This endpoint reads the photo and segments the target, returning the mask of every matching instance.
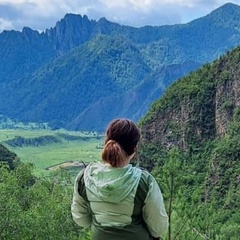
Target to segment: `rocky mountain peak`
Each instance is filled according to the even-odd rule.
[[[36,39],[40,34],[38,31],[34,30],[30,29],[32,28],[27,27],[23,27],[22,32],[23,37],[27,40],[31,41],[36,40]]]

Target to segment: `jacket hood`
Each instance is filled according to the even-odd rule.
[[[92,163],[87,166],[84,173],[84,180],[86,188],[89,192],[95,199],[99,199],[103,201],[112,202],[120,202],[128,196],[132,194],[134,190],[136,190],[138,184],[141,177],[141,170],[131,165],[130,164],[124,167],[112,167],[103,163]]]

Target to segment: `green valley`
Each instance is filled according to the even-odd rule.
[[[87,163],[100,159],[103,140],[103,136],[93,132],[70,132],[62,130],[55,131],[47,130],[23,130],[5,129],[0,131],[0,143],[7,147],[11,151],[17,154],[21,161],[25,163],[32,163],[34,167],[34,171],[37,175],[42,174],[49,174],[47,169],[53,166],[57,166],[62,163],[69,163],[69,165],[65,164],[64,167],[78,166],[79,161]]]

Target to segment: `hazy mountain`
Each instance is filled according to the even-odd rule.
[[[95,130],[102,130],[103,126],[106,127],[106,124],[114,118],[119,117],[124,117],[133,119],[135,121],[139,120],[143,114],[147,113],[149,107],[152,102],[160,97],[172,80],[184,75],[194,69],[198,68],[199,64],[192,62],[187,62],[182,64],[178,64],[161,67],[157,70],[152,73],[147,75],[142,81],[133,88],[121,94],[114,96],[114,101],[112,96],[102,98],[92,104],[88,107],[69,123],[66,127],[73,130],[82,130],[86,129]],[[101,124],[105,122],[105,126]],[[107,113],[109,114],[102,114]]]
[[[240,6],[228,3],[206,16],[195,20],[189,23],[155,27],[149,26],[138,28],[120,25],[103,18],[98,21],[89,20],[86,16],[68,14],[53,27],[41,33],[25,27],[22,32],[14,31],[5,31],[0,34],[0,56],[1,60],[0,69],[0,114],[22,121],[35,121],[40,122],[45,121],[72,129],[93,129],[102,130],[110,117],[125,116],[138,120],[145,114],[152,101],[160,97],[162,93],[172,82],[207,62],[212,61],[239,44],[240,40]],[[97,114],[98,119],[92,117]],[[95,119],[94,122],[87,119]]]
[[[49,121],[54,120],[63,121],[67,121],[76,116],[91,104],[99,100],[100,98],[112,96],[111,101],[118,95],[132,88],[140,82],[144,76],[150,73],[150,69],[145,63],[141,54],[130,42],[120,37],[111,37],[103,35],[98,35],[97,37],[74,49],[67,54],[40,68],[32,74],[13,82],[2,89],[2,95],[9,94],[15,97],[9,98],[5,97],[4,113],[11,116],[13,105],[15,108],[14,113],[14,117],[28,121]]]

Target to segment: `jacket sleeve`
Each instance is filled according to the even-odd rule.
[[[89,227],[92,223],[92,219],[89,204],[79,193],[79,183],[81,188],[85,187],[83,183],[82,185],[83,177],[83,171],[81,171],[78,175],[75,181],[74,185],[73,198],[72,197],[71,211],[73,219],[79,226],[84,227]]]
[[[156,181],[152,176],[151,178],[152,180],[150,184],[148,193],[145,200],[145,204],[143,208],[143,216],[144,220],[147,225],[149,231],[152,236],[158,238],[158,237],[162,237],[166,234],[168,227],[169,222],[168,221],[168,216],[165,209],[163,198],[161,191]]]

